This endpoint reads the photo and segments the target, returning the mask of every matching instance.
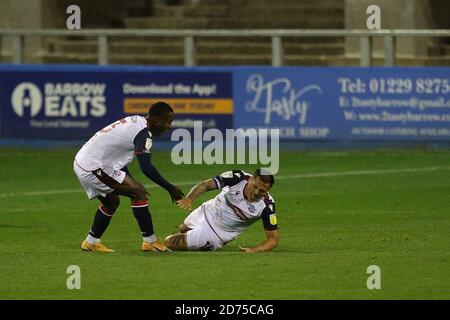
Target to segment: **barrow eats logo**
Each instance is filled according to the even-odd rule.
[[[14,89],[11,96],[11,105],[13,110],[18,117],[26,119],[30,119],[30,126],[38,128],[62,128],[66,127],[73,128],[87,128],[89,125],[88,117],[92,117],[99,118],[104,116],[107,112],[105,95],[106,85],[103,83],[87,83],[47,82],[42,89],[32,82],[24,82],[17,85]]]

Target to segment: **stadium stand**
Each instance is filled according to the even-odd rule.
[[[261,0],[172,0],[92,1],[85,0],[71,1],[64,0],[60,1],[48,0],[54,12],[63,12],[66,6],[73,3],[79,4],[84,9],[82,18],[83,28],[170,29],[324,29],[366,28],[359,22],[351,21],[348,17],[353,5],[352,0],[330,0],[323,2],[311,0],[283,0],[279,1]],[[219,38],[203,38],[195,40],[198,65],[271,65],[271,47],[270,38]],[[122,38],[109,38],[110,64],[169,65],[183,65],[183,39],[166,37],[150,38]],[[359,59],[352,51],[351,41],[342,37],[322,38],[283,38],[284,65],[350,66],[359,64]],[[97,63],[97,39],[88,37],[55,37],[43,39],[39,46],[39,50],[28,51],[27,61],[41,63]],[[414,50],[412,54],[399,55],[398,65],[450,65],[450,39],[444,40],[421,39],[426,42],[425,50]],[[429,0],[430,6],[427,28],[448,28],[448,21],[442,14],[450,5],[440,0]],[[65,28],[65,16],[58,16],[51,12],[42,13],[43,28]],[[373,65],[383,65],[383,57],[377,55],[375,50]],[[11,58],[11,52],[4,48],[2,61],[8,62]],[[403,44],[399,47],[410,47]],[[387,20],[386,27],[390,27]]]

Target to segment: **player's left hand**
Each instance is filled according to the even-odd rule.
[[[240,250],[246,253],[255,253],[256,251],[252,248],[248,248],[240,246],[239,245]]]

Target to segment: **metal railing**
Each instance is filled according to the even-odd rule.
[[[13,63],[20,64],[24,62],[24,37],[30,37],[81,36],[97,38],[98,44],[97,60],[99,65],[107,65],[109,60],[109,52],[108,37],[173,37],[184,38],[184,66],[192,66],[196,65],[196,56],[195,39],[210,37],[271,37],[272,66],[282,66],[284,61],[283,45],[282,41],[284,37],[354,37],[360,38],[360,66],[371,66],[373,46],[372,39],[376,37],[384,37],[384,53],[386,66],[394,66],[396,59],[396,38],[401,37],[450,37],[450,29],[402,30],[387,29],[371,31],[365,30],[338,30],[332,29],[328,30],[290,29],[252,30],[156,30],[134,29],[90,29],[78,30],[42,29],[0,29],[0,37],[12,37],[12,49]]]

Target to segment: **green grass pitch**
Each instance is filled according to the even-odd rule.
[[[141,237],[127,198],[122,198],[122,203],[103,239],[104,243],[117,251],[106,255],[82,252],[80,245],[90,227],[97,204],[96,200],[88,201],[71,169],[75,149],[37,150],[2,148],[0,152],[0,299],[450,299],[450,152],[418,150],[398,151],[306,152],[282,152],[278,177],[271,193],[276,200],[281,239],[279,247],[269,253],[245,254],[238,251],[238,245],[254,246],[264,239],[262,224],[257,222],[236,240],[216,252],[191,252],[159,254],[140,252]],[[156,187],[142,175],[135,164],[129,168],[138,180],[149,186],[151,210],[156,232],[161,239],[174,232],[187,214],[172,204],[166,191]],[[256,166],[204,165],[175,166],[171,163],[169,151],[154,151],[154,163],[169,180],[181,184],[184,191],[188,191],[192,183],[232,168],[241,168],[250,172]],[[81,290],[69,290],[66,285],[68,265],[78,265],[81,270]],[[367,289],[367,268],[372,264],[381,268],[381,290]],[[198,204],[217,193],[211,192],[194,203]]]

